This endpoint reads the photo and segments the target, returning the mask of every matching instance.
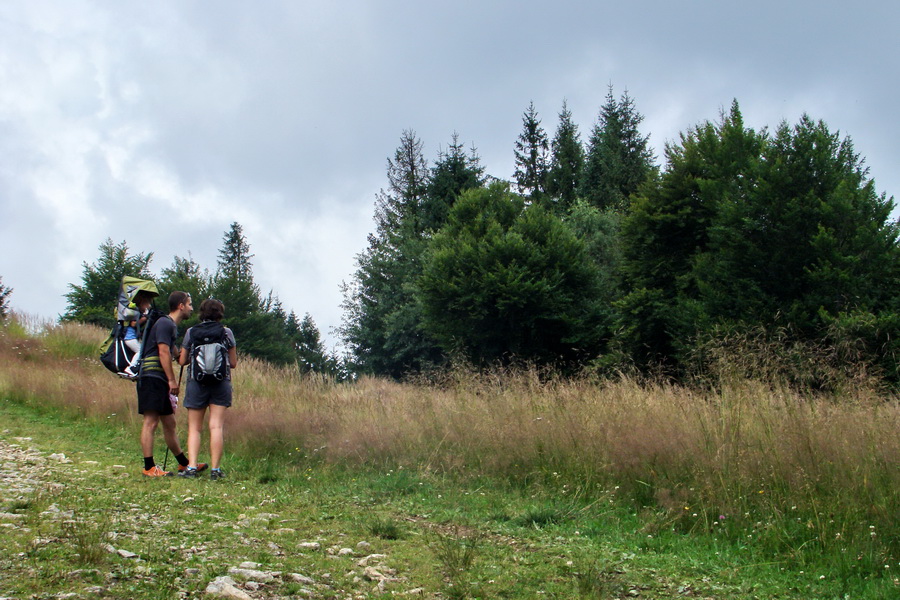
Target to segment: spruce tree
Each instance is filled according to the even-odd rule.
[[[599,208],[623,208],[627,203],[628,199],[654,171],[654,157],[648,143],[650,135],[642,136],[638,128],[644,117],[636,110],[634,101],[626,91],[619,101],[615,100],[611,84],[606,99],[589,139],[581,185],[581,197]]]
[[[211,293],[225,304],[227,313],[232,318],[245,318],[261,311],[262,305],[261,293],[253,278],[250,245],[244,236],[242,226],[234,221],[223,237],[223,244],[220,250],[217,271],[213,279]]]
[[[357,256],[357,268],[352,282],[342,287],[344,316],[340,332],[361,371],[400,378],[408,372],[418,370],[440,359],[440,352],[435,343],[422,332],[420,310],[412,294],[412,285],[421,272],[421,257],[427,242],[428,232],[424,207],[429,182],[427,164],[422,153],[423,144],[412,131],[404,131],[393,159],[388,160],[388,189],[377,194],[375,217],[376,231],[368,236],[369,246]]]
[[[153,253],[143,253],[131,254],[125,241],[115,244],[109,238],[99,247],[100,256],[94,264],[83,263],[82,285],[69,284],[70,291],[65,294],[68,306],[62,319],[96,324],[106,328],[111,328],[115,322],[114,310],[122,279],[125,275],[146,279],[152,278],[149,268]]]
[[[430,233],[440,229],[446,221],[447,215],[458,197],[465,190],[482,186],[484,182],[484,169],[480,163],[480,159],[474,146],[467,155],[459,140],[458,134],[454,132],[447,152],[439,151],[437,160],[431,170],[423,213],[423,224]]]
[[[292,313],[288,322],[293,322],[292,329],[295,329],[292,338],[299,368],[302,373],[308,373],[312,372],[324,374],[328,374],[328,354],[321,340],[320,332],[310,314],[306,313],[302,320],[297,321],[296,314]]]
[[[860,157],[854,151],[852,141],[830,131],[825,123],[803,115],[795,127],[782,122],[757,158],[755,179],[740,173],[746,193],[725,195],[710,229],[709,252],[698,258],[694,265],[700,293],[707,310],[719,320],[771,323],[778,314],[797,331],[812,338],[822,334],[823,321],[851,311],[881,312],[894,306],[900,268],[896,224],[889,221],[893,202],[877,194]]]
[[[523,116],[523,130],[515,142],[515,171],[513,176],[517,184],[519,192],[533,201],[541,201],[545,192],[549,167],[549,142],[533,103],[531,101]]]
[[[395,153],[393,158],[388,158],[387,165],[388,190],[380,192],[376,199],[376,234],[382,243],[395,249],[407,238],[417,238],[422,236],[424,229],[422,210],[428,183],[428,166],[423,154],[423,143],[412,130],[403,130],[401,137],[401,142]]]
[[[581,143],[577,126],[572,120],[572,115],[564,101],[559,117],[559,123],[552,144],[552,154],[548,178],[547,191],[555,206],[563,213],[569,210],[574,204],[576,199],[584,165],[584,150]]]
[[[243,234],[243,227],[237,222],[232,222],[229,231],[225,233],[222,247],[219,252],[219,273],[233,278],[240,281],[252,280],[252,266],[251,259],[255,256],[250,252],[250,248]]]
[[[250,246],[239,223],[234,222],[223,236],[223,245],[219,252],[218,268],[210,287],[210,294],[225,305],[225,324],[233,330],[242,353],[278,364],[288,364],[295,360],[290,341],[284,331],[284,315],[280,308],[280,304],[271,292],[267,298],[263,298],[259,288],[253,279]],[[195,311],[200,304],[195,302]]]

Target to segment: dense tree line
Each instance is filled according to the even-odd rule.
[[[161,293],[155,305],[166,313],[166,299],[173,290],[190,292],[197,308],[202,299],[213,297],[222,301],[226,308],[225,324],[233,330],[239,343],[241,353],[277,364],[297,364],[302,373],[315,372],[342,379],[348,376],[343,359],[325,349],[319,331],[309,313],[301,319],[293,312],[286,314],[279,300],[272,292],[264,296],[253,280],[251,251],[240,224],[235,221],[224,235],[216,270],[212,272],[196,263],[191,257],[177,257],[156,276],[150,270],[153,253],[131,253],[124,241],[117,244],[109,239],[99,246],[100,256],[94,264],[84,263],[81,284],[70,284],[67,299],[67,310],[62,318],[110,327],[115,323],[114,306],[122,277],[128,275],[155,281]],[[182,324],[182,332],[199,321],[196,309],[194,315]]]
[[[852,142],[805,114],[796,125],[780,124],[772,131],[746,128],[737,101],[716,120],[697,124],[665,147],[665,165],[657,166],[635,102],[627,93],[616,99],[611,86],[585,144],[564,101],[553,138],[547,136],[533,103],[524,111],[522,132],[514,144],[515,170],[510,183],[486,176],[475,151],[465,153],[456,136],[430,167],[415,132],[405,130],[395,156],[388,161],[388,187],[376,197],[375,230],[350,282],[345,285],[343,336],[360,371],[399,377],[461,357],[480,365],[524,360],[566,369],[632,366],[683,376],[707,344],[717,337],[777,331],[781,342],[852,348],[851,354],[897,383],[900,330],[900,250],[897,223],[890,220],[894,199],[879,194]]]
[[[616,98],[611,86],[585,142],[564,101],[553,137],[548,135],[532,102],[522,114],[522,132],[514,142],[515,169],[509,182],[486,175],[476,148],[465,149],[456,133],[430,164],[416,133],[404,130],[397,151],[387,160],[387,186],[375,196],[374,230],[343,293],[344,319],[339,331],[350,355],[343,360],[325,351],[312,317],[286,313],[274,294],[263,295],[253,280],[250,249],[237,222],[225,234],[215,272],[200,267],[191,257],[177,258],[155,278],[164,296],[174,289],[223,300],[243,351],[267,360],[344,378],[349,371],[401,378],[444,366],[457,357],[481,366],[526,361],[566,371],[636,368],[681,377],[702,366],[711,344],[754,337],[787,347],[831,348],[836,357],[861,364],[898,384],[900,343],[900,252],[898,223],[891,220],[894,199],[880,194],[851,141],[804,114],[797,124],[780,123],[773,131],[746,128],[737,101],[717,119],[692,126],[665,147],[664,165],[657,165],[634,100],[627,92]],[[107,240],[95,265],[85,264],[81,285],[70,285],[66,318],[111,326],[111,303],[123,274],[151,278],[152,254],[130,253],[126,245]]]

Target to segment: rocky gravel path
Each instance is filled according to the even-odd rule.
[[[53,488],[60,485],[53,483],[53,471],[61,465],[72,462],[62,454],[46,455],[30,447],[31,438],[16,437],[7,439],[0,436],[0,511],[14,502],[25,501],[42,487]],[[20,519],[22,515],[3,513],[0,525],[8,525],[9,520]]]

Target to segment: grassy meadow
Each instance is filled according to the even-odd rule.
[[[44,598],[63,592],[106,597],[151,598],[199,597],[210,581],[243,561],[306,575],[314,583],[277,578],[261,587],[240,583],[250,597],[385,598],[401,594],[430,598],[900,598],[900,402],[869,378],[850,379],[830,394],[799,389],[774,377],[747,379],[724,367],[711,384],[690,387],[623,376],[613,380],[548,378],[532,371],[477,373],[460,368],[426,384],[402,384],[371,377],[341,385],[247,359],[233,372],[235,395],[226,430],[225,482],[142,479],[134,385],[112,375],[98,362],[96,348],[107,332],[78,324],[41,325],[19,318],[0,328],[0,443],[25,438],[44,453],[64,452],[74,460],[73,470],[54,469],[47,482],[25,498],[6,498],[0,512],[20,516],[28,531],[3,529],[0,596]],[[105,540],[124,540],[140,555],[140,563],[96,549]],[[369,554],[383,554],[382,579],[368,577],[360,563]],[[58,523],[45,518],[49,505],[71,509],[71,517]],[[151,529],[134,519],[146,512],[165,526]],[[184,416],[179,414],[179,438],[185,443]],[[164,448],[158,435],[156,457],[161,464]]]

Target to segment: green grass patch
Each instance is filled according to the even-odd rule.
[[[405,529],[396,519],[389,516],[377,516],[370,519],[366,524],[367,530],[375,537],[387,540],[398,540],[405,536]]]

